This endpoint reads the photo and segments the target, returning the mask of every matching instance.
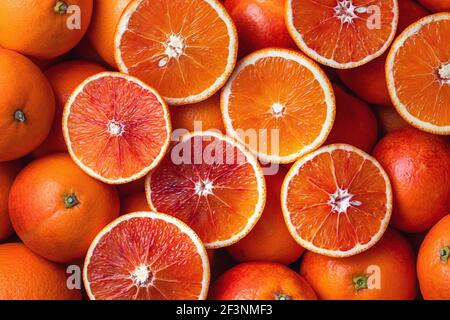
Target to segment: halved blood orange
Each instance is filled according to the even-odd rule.
[[[352,146],[343,144],[336,144],[323,147],[299,160],[293,165],[284,182],[281,193],[283,213],[290,232],[300,245],[314,252],[328,256],[343,257],[355,255],[372,247],[381,237],[384,233],[390,220],[392,209],[392,194],[391,185],[388,177],[381,165],[371,156]]]
[[[119,218],[104,228],[97,236],[91,245],[84,264],[83,277],[86,291],[90,299],[97,300],[189,300],[206,299],[210,277],[209,263],[207,253],[201,241],[195,233],[181,221],[165,214],[150,212],[137,212]]]
[[[232,20],[220,2],[216,0],[161,0],[157,1],[149,0],[136,0],[127,7],[119,23],[115,38],[115,58],[120,71],[136,76],[156,88],[170,105],[190,104],[202,101],[211,96],[221,88],[231,74],[237,60],[237,34]]]
[[[365,64],[383,54],[389,47],[394,38],[397,29],[399,12],[397,0],[287,0],[286,11],[286,21],[289,32],[300,49],[313,59],[325,65],[340,69],[354,68]]]
[[[241,61],[227,84],[222,91],[221,102],[222,114],[227,132],[232,137],[244,144],[263,161],[275,163],[288,163],[293,162],[303,155],[314,150],[323,144],[332,128],[335,116],[335,101],[332,87],[327,77],[316,63],[296,51],[285,49],[265,49],[252,53]]]
[[[167,213],[181,219],[196,231],[208,249],[228,246],[235,243],[249,233],[259,219],[264,208],[266,193],[264,177],[261,169],[255,157],[248,152],[243,146],[231,139],[218,133],[205,131],[185,134],[166,156],[160,165],[150,173],[146,181],[146,192],[150,207],[154,210]]]
[[[445,12],[425,17],[408,27],[395,41],[389,53],[386,63],[386,75],[389,93],[396,109],[405,120],[413,126],[425,131],[436,134],[446,135],[450,134],[450,36],[450,12]]]
[[[63,117],[63,133],[70,154],[76,163],[89,175],[104,182],[112,184],[121,184],[136,180],[146,175],[150,170],[156,166],[163,157],[170,143],[171,124],[167,105],[155,90],[137,79],[123,74],[111,72],[104,72],[93,76],[85,80],[72,94],[66,104]]]

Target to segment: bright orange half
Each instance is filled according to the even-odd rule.
[[[413,126],[430,133],[446,135],[450,134],[450,13],[446,12],[425,17],[408,27],[395,41],[388,56],[386,63],[386,74],[389,92],[395,108],[404,119]]]
[[[316,63],[296,51],[284,49],[263,49],[248,56],[241,61],[227,84],[222,91],[221,102],[222,115],[228,134],[248,147],[255,154],[262,160],[269,162],[282,163],[288,163],[293,162],[303,155],[316,149],[324,143],[333,125],[335,114],[335,101],[332,87],[327,77]]]
[[[286,21],[289,32],[302,51],[315,60],[325,65],[340,69],[354,68],[365,64],[383,54],[389,47],[396,33],[399,12],[397,0],[287,0],[286,13]]]
[[[83,275],[86,291],[90,299],[97,300],[189,300],[206,299],[210,277],[209,261],[206,250],[197,235],[187,226],[179,220],[164,214],[151,212],[138,212],[122,216],[104,228],[97,236],[91,245],[85,261]]]
[[[290,232],[300,245],[314,252],[324,255],[338,257],[352,256],[370,248],[379,240],[386,230],[391,216],[392,206],[392,194],[390,182],[387,175],[379,163],[373,158],[357,148],[343,144],[337,144],[324,147],[302,158],[292,167],[285,180],[281,192],[283,213]]]
[[[211,96],[221,88],[231,74],[237,60],[237,35],[233,22],[220,2],[216,0],[135,0],[126,9],[119,23],[115,38],[115,56],[116,62],[122,72],[136,76],[156,88],[170,105],[188,104],[202,101]]]
[[[86,79],[73,93],[66,104],[63,117],[63,131],[66,143],[70,154],[76,163],[88,174],[97,179],[110,184],[121,184],[136,180],[147,174],[151,169],[157,165],[164,155],[169,145],[171,128],[169,112],[166,104],[156,91],[135,78],[118,73],[104,72]]]
[[[220,134],[212,132],[197,132],[188,134],[182,137],[180,142],[176,144],[157,168],[151,172],[146,181],[147,198],[152,209],[172,215],[188,224],[200,237],[208,249],[228,246],[235,243],[248,234],[259,219],[264,208],[266,194],[264,177],[261,169],[255,157],[250,154],[243,146],[231,139]]]

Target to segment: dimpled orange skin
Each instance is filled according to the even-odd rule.
[[[21,171],[14,182],[9,195],[9,208],[11,221],[16,232],[23,242],[36,253],[52,261],[59,262],[70,262],[85,255],[92,241],[99,231],[119,215],[119,199],[115,187],[106,185],[86,175],[71,159],[68,154],[54,154],[34,161]],[[65,197],[75,195],[78,204],[67,206]]]
[[[417,269],[420,287],[424,300],[450,300],[450,259],[443,261],[440,256],[440,251],[447,246],[447,250],[450,250],[450,214],[448,214],[438,222],[429,232],[426,236],[420,248],[417,263]]]
[[[387,54],[383,54],[382,56],[358,68],[343,70],[337,70],[339,77],[345,85],[351,89],[357,95],[366,101],[374,104],[387,106],[392,104],[387,87],[385,77],[385,65]],[[415,2],[411,0],[399,0],[399,24],[397,30],[397,35],[412,23],[429,14],[425,9]]]
[[[10,189],[15,177],[19,171],[21,166],[19,162],[15,161],[16,162],[8,162],[0,163],[0,242],[4,240],[12,234],[13,230],[10,222],[8,210],[8,198]]]
[[[114,55],[114,39],[117,25],[122,14],[125,9],[132,0],[95,0],[93,17],[88,31],[87,36],[92,46],[103,60],[111,66],[117,68]]]
[[[289,34],[286,27],[284,17],[284,12],[285,0],[225,0],[224,5],[231,16],[236,26],[239,36],[239,52],[240,56],[245,55],[257,50],[270,47],[293,48],[297,48]]]
[[[93,0],[66,0],[62,1],[54,0],[21,0],[17,1],[7,0],[0,1],[0,46],[9,49],[19,52],[26,55],[46,59],[54,58],[71,50],[80,41],[87,30],[91,19],[93,3]],[[61,9],[55,12],[55,5],[64,3],[69,6],[69,10],[64,13]],[[74,8],[79,8],[79,12],[70,10],[70,6],[74,6]]]
[[[417,283],[415,269],[415,255],[408,241],[396,231],[388,229],[382,239],[372,248],[358,255],[345,258],[336,258],[323,256],[312,252],[306,252],[300,266],[300,273],[311,285],[321,300],[410,300],[415,299],[417,291]],[[380,268],[380,289],[373,288],[356,290],[353,282],[355,277],[362,275],[368,275],[368,269],[372,265]]]
[[[25,245],[17,243],[6,244],[0,245],[0,300],[81,300],[81,295],[80,290],[68,290],[66,282],[67,280],[65,270],[63,266],[50,262],[30,251]]]
[[[0,139],[0,162],[17,159],[31,152],[43,142],[49,133],[53,120],[55,108],[55,101],[51,86],[48,81],[39,68],[24,56],[10,50],[0,49],[0,88],[2,88],[0,96],[0,126],[1,130]]]
[[[450,182],[450,147],[443,138],[426,133],[410,127],[406,127],[385,136],[375,147],[373,155],[381,164],[386,171],[392,183],[394,203],[391,224],[402,231],[411,232],[423,232],[428,230],[436,223],[449,211]]]
[[[35,155],[39,157],[53,153],[63,152],[67,152],[67,148],[65,142],[62,131],[62,117],[65,104],[73,91],[87,78],[95,74],[106,71],[103,67],[91,62],[78,60],[63,62],[48,69],[45,74],[49,80],[54,92],[56,101],[55,118],[50,132],[47,138],[33,153]]]
[[[302,254],[304,250],[291,236],[285,223],[281,207],[280,196],[280,192],[283,181],[286,174],[286,170],[280,167],[280,171],[277,175],[266,176],[267,194],[267,199],[265,208],[259,221],[248,235],[237,243],[227,248],[228,251],[234,259],[241,262],[254,261],[267,261],[276,262],[287,265],[297,260]]]
[[[450,0],[418,0],[422,5],[431,11],[435,13],[439,12],[450,11]]]
[[[298,274],[292,270],[281,264],[266,262],[250,262],[240,264],[227,271],[216,280],[211,289],[210,299],[215,300],[293,300],[315,300],[318,298],[309,284]]]
[[[378,136],[378,126],[376,116],[368,105],[364,102],[350,95],[338,86],[333,85],[336,99],[336,118],[332,129],[325,144],[346,143],[354,146],[366,152],[370,153],[376,143]]]
[[[383,136],[387,134],[403,128],[410,125],[401,117],[393,106],[378,106],[374,109],[377,116],[378,123],[380,134]]]

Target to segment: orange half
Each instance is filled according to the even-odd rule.
[[[316,149],[324,143],[333,125],[335,116],[335,100],[332,87],[327,77],[316,63],[296,51],[285,49],[263,49],[248,56],[241,61],[227,84],[222,91],[221,100],[222,115],[228,134],[245,145],[263,161],[274,163],[288,163],[293,162],[303,155]]]
[[[167,215],[153,212],[139,212],[123,216],[119,218],[104,228],[97,236],[91,245],[84,264],[83,277],[86,291],[90,299],[95,300],[201,300],[206,299],[210,277],[209,261],[206,250],[197,235],[181,221]]]
[[[372,157],[357,148],[343,144],[336,144],[324,147],[302,158],[292,167],[285,180],[281,192],[283,213],[290,232],[300,245],[314,252],[324,255],[338,257],[345,257],[355,255],[372,247],[381,237],[384,233],[390,220],[392,209],[392,194],[391,185],[387,175],[379,163]]]
[[[397,29],[399,12],[397,0],[287,0],[286,11],[286,23],[290,34],[301,50],[316,61],[334,68],[343,69],[354,68],[365,64],[383,54],[389,47],[394,38]]]
[[[70,154],[74,160],[87,174],[106,183],[113,184],[121,184],[133,181],[143,177],[158,164],[163,157],[170,143],[171,126],[169,112],[166,104],[155,90],[137,79],[120,73],[104,72],[86,79],[72,94],[66,104],[63,117],[63,133]]]
[[[208,249],[224,247],[235,243],[249,233],[259,219],[264,208],[266,194],[264,177],[261,169],[255,157],[250,154],[243,146],[231,139],[218,133],[210,132],[197,132],[188,134],[182,137],[180,142],[176,144],[157,168],[151,172],[146,181],[147,198],[152,209],[172,215],[188,224],[200,237]]]
[[[237,60],[237,35],[233,22],[220,2],[216,0],[161,0],[157,1],[149,0],[135,0],[126,9],[119,23],[115,38],[115,58],[120,71],[136,76],[157,89],[170,105],[190,104],[205,100],[221,88],[231,74]]]
[[[435,134],[450,135],[450,12],[445,12],[425,17],[408,27],[395,41],[388,56],[386,63],[386,75],[389,92],[394,105],[400,115],[413,126],[422,130]]]

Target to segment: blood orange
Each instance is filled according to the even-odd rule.
[[[70,154],[74,160],[86,173],[104,182],[114,184],[121,184],[141,178],[157,165],[162,158],[169,145],[171,127],[167,105],[155,90],[137,79],[119,73],[103,72],[86,79],[72,94],[66,104],[63,117],[63,131],[66,143]]]
[[[147,198],[152,209],[170,214],[184,221],[196,231],[208,249],[228,246],[240,240],[251,230],[260,217],[265,203],[265,183],[262,171],[255,157],[250,154],[244,147],[235,141],[218,133],[210,132],[197,132],[188,134],[182,137],[180,143],[176,144],[161,163],[148,177],[146,181]]]
[[[93,242],[88,252],[85,262],[83,276],[87,293],[90,299],[101,300],[179,300],[206,299],[210,275],[208,256],[204,247],[197,235],[187,226],[183,222],[164,214],[149,212],[140,212],[122,216],[103,229]]]
[[[390,220],[392,209],[392,193],[389,178],[381,166],[373,157],[350,145],[337,144],[324,147],[302,158],[292,167],[285,180],[282,189],[282,204],[286,222],[293,237],[304,247],[317,253],[329,256],[340,257],[352,256],[368,249],[376,243],[384,233]]]

